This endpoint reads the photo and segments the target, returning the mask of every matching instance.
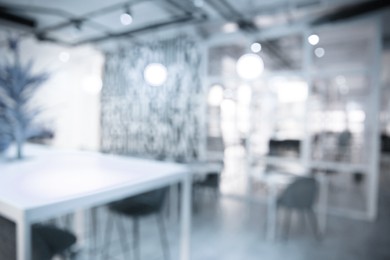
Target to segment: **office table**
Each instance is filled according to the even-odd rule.
[[[19,161],[0,161],[0,214],[16,223],[17,255],[17,260],[31,260],[31,224],[64,214],[100,205],[126,197],[131,196],[168,185],[182,183],[180,216],[181,220],[180,260],[190,260],[190,229],[191,215],[190,210],[191,192],[190,175],[187,167],[179,164],[160,162],[149,160],[87,152],[58,150],[37,146],[26,146],[26,159]]]

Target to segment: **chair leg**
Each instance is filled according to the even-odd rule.
[[[303,233],[306,233],[307,228],[306,217],[305,218],[306,212],[303,210],[299,212],[300,225],[301,225]]]
[[[292,215],[292,211],[289,209],[285,209],[284,216],[285,216],[284,219],[285,238],[287,242],[288,238],[290,229],[290,224]]]
[[[104,240],[103,255],[102,253],[103,259],[109,259],[108,255],[109,251],[109,247],[110,239],[112,233],[114,222],[114,216],[108,216],[107,222],[108,221],[106,228],[106,231],[104,235]]]
[[[194,185],[192,191],[192,208],[194,213],[197,213],[198,211],[199,195],[198,187],[195,186],[197,185]]]
[[[319,232],[318,227],[316,216],[313,210],[311,208],[310,211],[309,209],[307,213],[308,215],[309,221],[311,224],[316,238],[319,242],[321,239],[321,237]]]
[[[117,227],[118,225],[119,233],[121,238],[119,239],[121,240],[120,242],[122,249],[123,255],[125,258],[128,251],[128,245],[127,243],[128,239],[126,232],[125,225],[124,225],[122,216],[118,216]]]
[[[93,259],[92,254],[96,254],[96,251],[98,247],[98,226],[97,219],[98,209],[96,208],[91,208],[90,211],[90,235],[89,235],[93,245],[92,246],[89,251],[89,258],[92,259]]]
[[[169,244],[167,234],[163,217],[164,216],[160,213],[161,214],[156,215],[159,228],[160,238],[163,251],[164,257],[165,260],[169,260],[170,259],[169,248]]]
[[[139,238],[139,221],[138,217],[134,217],[133,220],[133,244],[134,258],[135,260],[139,260],[140,259],[140,255]]]

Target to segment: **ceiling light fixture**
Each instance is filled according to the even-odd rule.
[[[68,62],[70,58],[70,54],[68,52],[62,51],[64,52],[59,53],[58,57],[60,61],[64,63]]]
[[[222,28],[223,32],[228,33],[232,33],[238,30],[238,26],[237,23],[233,22],[229,22],[225,24],[224,24]]]
[[[159,86],[163,85],[166,81],[168,76],[168,72],[166,67],[163,65],[159,63],[150,63],[145,67],[144,72],[144,78],[147,83],[151,86]]]
[[[315,55],[319,58],[321,58],[325,55],[325,51],[324,48],[318,47],[320,48],[316,48],[314,51]]]
[[[251,47],[252,52],[257,53],[261,51],[262,47],[260,43],[256,42],[254,42],[253,44],[252,42],[250,49]]]
[[[120,16],[120,22],[123,23],[121,24],[126,26],[129,25],[133,22],[133,17],[131,13],[130,9],[127,5],[125,8],[125,10]]]
[[[317,34],[313,34],[309,36],[308,39],[309,44],[313,45],[314,46],[318,44],[320,39],[319,40],[319,36]]]
[[[238,74],[242,79],[249,80],[253,80],[259,77],[262,73],[264,69],[264,63],[262,59],[259,55],[251,53],[249,54],[245,54],[238,59],[236,66],[236,70]]]

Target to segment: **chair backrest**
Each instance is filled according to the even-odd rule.
[[[224,148],[224,142],[222,137],[220,136],[216,137],[212,136],[208,136],[207,139],[207,149],[210,151],[216,151],[223,152]]]
[[[288,208],[303,209],[311,209],[314,203],[317,196],[318,190],[317,183],[314,178],[306,177],[300,177],[295,180],[285,189],[281,195],[278,200],[278,205],[283,206]]]
[[[132,198],[138,201],[137,202],[147,205],[156,209],[156,210],[160,210],[162,207],[164,203],[168,189],[169,188],[165,187],[163,188],[162,188],[147,192],[140,195],[137,195],[136,198]]]
[[[279,156],[283,156],[289,153],[297,154],[301,153],[300,152],[301,141],[299,140],[290,139],[284,140],[278,140],[270,139],[269,142],[269,155]]]
[[[33,260],[47,260],[52,259],[55,255],[63,253],[73,245],[77,240],[76,236],[68,231],[60,229],[54,226],[44,225],[38,225],[33,226],[32,230],[33,246]]]
[[[207,159],[211,161],[219,161],[223,160],[224,156],[225,145],[224,142],[223,138],[220,136],[216,137],[212,136],[208,136],[207,139],[207,145],[206,149]]]
[[[147,207],[149,210],[158,211],[161,209],[164,203],[166,195],[168,188],[164,187],[165,188],[161,188],[147,192],[131,197],[122,200],[114,203],[115,205],[119,206],[120,209],[123,205],[123,207],[126,208],[130,205],[140,207]]]
[[[351,132],[347,130],[345,130],[338,135],[337,142],[338,147],[345,147],[349,146],[351,142],[352,136]]]

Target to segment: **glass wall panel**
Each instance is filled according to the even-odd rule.
[[[376,31],[373,23],[358,23],[360,24],[332,26],[327,28],[317,30],[315,33],[319,36],[319,43],[312,48],[313,62],[312,71],[317,72],[322,72],[328,70],[358,70],[367,69],[367,64],[373,63],[372,47],[373,49],[373,38],[376,37],[375,33]]]
[[[276,76],[267,78],[255,88],[256,92],[252,105],[253,118],[252,125],[251,148],[253,153],[257,156],[270,156],[294,158],[299,158],[301,143],[304,137],[305,109],[305,104],[308,93],[308,85],[300,76]]]
[[[370,152],[369,142],[367,142],[367,136],[370,125],[366,122],[368,110],[368,106],[370,99],[370,90],[368,78],[363,75],[338,75],[333,77],[313,78],[313,86],[310,98],[310,106],[308,122],[311,133],[312,157],[313,161],[330,161],[357,164],[367,163],[367,156]]]

